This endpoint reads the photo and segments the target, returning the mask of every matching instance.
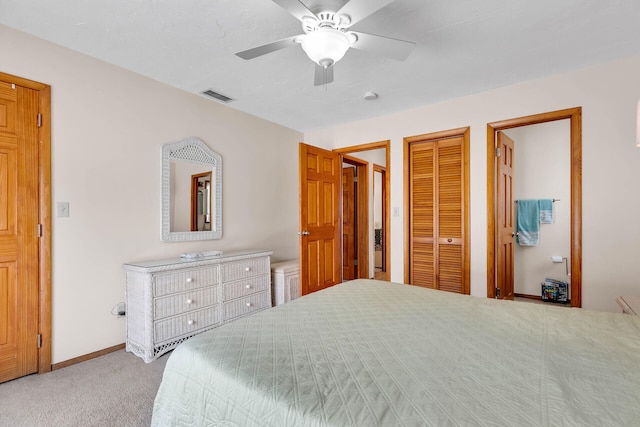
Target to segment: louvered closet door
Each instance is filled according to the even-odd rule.
[[[435,143],[430,143],[413,144],[410,149],[410,198],[411,202],[410,217],[411,229],[410,236],[410,283],[415,285],[432,288],[436,288],[435,273],[436,264],[434,239],[435,233],[435,219],[434,212],[435,198],[434,177],[435,169],[434,165]]]
[[[464,275],[465,268],[464,227],[465,210],[464,199],[464,141],[463,136],[441,140],[412,143],[409,150],[410,160],[409,194],[410,202],[410,284],[460,293],[468,293]]]
[[[439,289],[459,293],[463,293],[463,219],[464,209],[462,165],[463,157],[463,138],[455,138],[438,142],[437,159],[438,174],[437,179],[437,207],[436,211],[437,237],[437,280]]]

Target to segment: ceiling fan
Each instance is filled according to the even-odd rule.
[[[406,59],[415,46],[413,42],[395,39],[378,35],[369,34],[350,30],[351,26],[389,4],[395,0],[350,0],[338,11],[325,11],[315,14],[299,0],[272,0],[301,21],[304,34],[294,36],[236,53],[241,58],[248,60],[264,55],[271,52],[299,44],[311,60],[316,63],[314,85],[319,86],[333,82],[333,67],[344,55],[350,47],[399,60]]]

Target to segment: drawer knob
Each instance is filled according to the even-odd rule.
[[[251,289],[251,285],[247,284],[246,287],[246,289]]]
[[[187,324],[191,326],[192,325],[196,322],[193,320],[188,320]]]
[[[251,307],[252,304],[249,302],[247,302],[246,305],[247,307]]]
[[[187,283],[191,283],[193,280],[193,278],[191,277],[187,277],[186,280]]]
[[[188,304],[192,304],[193,302],[193,300],[191,299],[187,299],[186,302]]]
[[[246,267],[245,270],[247,272],[248,272],[252,269],[250,267]]]

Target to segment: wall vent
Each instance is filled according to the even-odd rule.
[[[233,101],[233,99],[209,89],[202,92],[201,91],[202,94],[219,100],[226,103],[232,101]]]

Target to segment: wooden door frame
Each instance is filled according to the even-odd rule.
[[[357,184],[357,201],[356,199],[357,213],[356,232],[357,248],[356,259],[358,259],[357,274],[357,278],[369,278],[369,226],[369,205],[368,162],[362,160],[355,157],[344,154],[339,154],[343,164],[345,163],[354,166],[356,170]],[[342,184],[339,193],[343,194]],[[366,228],[360,225],[366,223]],[[341,211],[341,220],[342,218],[342,209]],[[343,223],[340,221],[341,227]]]
[[[572,108],[500,121],[487,124],[487,298],[495,298],[496,262],[496,255],[495,196],[495,183],[496,163],[495,158],[496,132],[518,127],[567,119],[570,119],[571,171],[571,290],[571,307],[582,307],[582,286],[581,273],[582,249],[582,107]]]
[[[463,283],[462,290],[464,294],[470,294],[470,176],[470,127],[460,128],[413,136],[404,138],[404,211],[405,215],[404,222],[404,254],[405,258],[404,283],[410,283],[410,232],[410,190],[409,186],[410,180],[410,165],[409,152],[411,144],[422,142],[439,140],[458,137],[463,137],[463,142],[464,200],[463,227],[464,263],[462,279]]]
[[[39,240],[39,271],[38,332],[41,337],[41,344],[38,350],[38,373],[51,372],[52,322],[51,291],[52,284],[51,277],[52,266],[51,262],[52,258],[51,233],[51,87],[45,84],[8,74],[0,72],[0,80],[37,91],[39,111],[41,115],[40,125],[38,129],[39,147],[39,222],[42,226],[42,234]]]
[[[386,193],[385,195],[386,201],[384,221],[384,227],[386,231],[385,236],[385,244],[387,248],[387,257],[385,266],[386,274],[386,280],[389,281],[391,276],[390,236],[391,234],[390,225],[390,175],[390,140],[386,140],[384,141],[374,142],[370,143],[346,147],[334,149],[333,151],[341,155],[346,155],[344,154],[381,149],[385,149],[385,159],[387,171],[385,184],[386,188]],[[367,252],[369,249],[367,243]]]
[[[384,179],[381,182],[381,194],[383,199],[382,208],[382,219],[386,218],[387,209],[386,208],[387,201],[386,199],[387,193],[386,184],[387,172],[387,168],[380,165],[373,163],[373,175],[374,179],[372,183],[374,190],[374,196],[375,194],[375,173],[381,173]],[[382,258],[386,269],[387,252],[386,241],[386,234],[388,234],[388,230],[384,230],[385,238],[382,244]],[[374,262],[374,278],[375,276],[375,260]],[[375,224],[374,226],[374,234],[375,232]],[[374,253],[375,251],[375,243],[374,245]],[[374,211],[374,218],[375,216],[375,209]]]

